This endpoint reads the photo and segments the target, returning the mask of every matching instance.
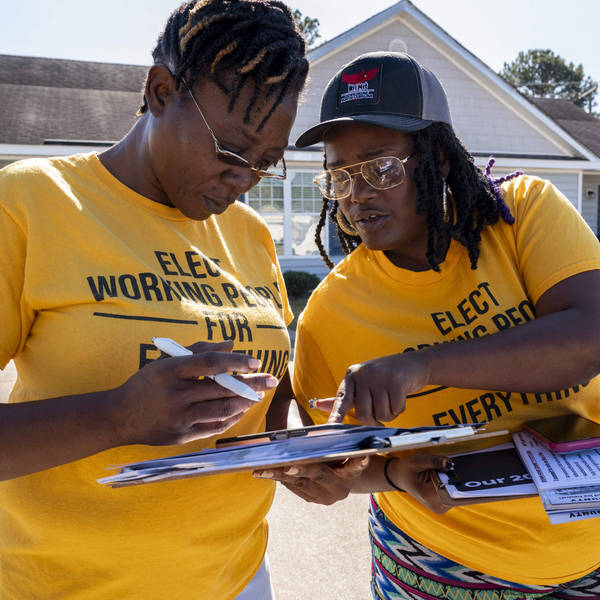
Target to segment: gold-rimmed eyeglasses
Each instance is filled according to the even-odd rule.
[[[270,178],[280,180],[286,179],[287,175],[287,170],[285,161],[283,157],[274,164],[264,168],[260,168],[256,167],[240,155],[222,148],[216,136],[204,115],[195,97],[186,81],[182,79],[184,84],[196,107],[213,140],[215,148],[215,152],[218,159],[227,164],[238,167],[250,169],[255,176],[259,178]]]
[[[403,159],[393,156],[383,156],[346,166],[342,168],[323,171],[314,178],[313,183],[317,185],[322,195],[331,200],[342,200],[352,195],[353,177],[360,174],[367,183],[374,188],[380,190],[390,189],[403,183],[406,176],[405,164],[417,153],[413,152]],[[354,169],[352,173],[349,169]]]

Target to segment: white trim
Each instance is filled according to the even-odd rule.
[[[283,233],[284,235],[283,256],[287,258],[288,256],[292,255],[293,244],[292,243],[292,221],[291,217],[292,213],[292,206],[291,177],[287,177],[287,179],[283,181]]]
[[[359,38],[379,28],[380,25],[392,19],[405,9],[405,6],[410,5],[406,0],[401,0],[396,3],[337,36],[307,54],[310,64],[317,64],[321,58],[331,55],[341,50],[346,44]]]
[[[81,146],[52,144],[48,145],[5,144],[0,144],[0,158],[5,159],[13,159],[17,160],[22,158],[40,156],[45,157],[52,156],[67,155],[105,150],[109,147],[105,145],[94,146],[90,145]]]
[[[311,163],[317,160],[322,160],[322,151],[318,150],[307,151],[305,150],[286,150],[285,154],[285,158],[286,162],[291,161],[303,162],[307,162]]]
[[[600,171],[600,160],[592,161],[585,161],[575,160],[567,161],[512,157],[510,158],[496,158],[495,165],[497,167],[527,168],[545,170],[554,170],[563,172],[594,171]],[[474,159],[476,164],[486,164],[487,159],[483,157],[475,157]]]
[[[600,160],[593,161],[534,158],[528,157],[526,158],[516,157],[509,157],[495,158],[495,167],[527,168],[550,171],[573,172],[596,172],[600,173]],[[312,160],[303,157],[301,164],[295,162],[295,152],[291,151],[289,158],[286,154],[286,161],[288,164],[288,170],[293,172],[321,170],[321,153],[314,152]],[[485,165],[488,159],[487,156],[477,156],[473,158],[477,165]],[[493,155],[492,151],[489,156]]]

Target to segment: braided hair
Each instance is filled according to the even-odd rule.
[[[152,54],[155,63],[167,66],[173,74],[178,90],[184,80],[191,86],[200,78],[207,78],[214,83],[230,98],[228,110],[232,111],[243,87],[250,80],[253,85],[253,94],[246,109],[244,124],[249,122],[251,113],[262,91],[266,89],[264,105],[271,101],[270,110],[256,129],[260,131],[287,93],[300,92],[305,82],[308,71],[308,62],[305,56],[306,45],[289,8],[280,0],[193,0],[184,3],[171,14]],[[137,115],[143,115],[149,108],[145,97]]]
[[[500,179],[491,179],[490,170],[494,162],[491,158],[485,172],[476,167],[472,157],[448,124],[436,122],[413,134],[415,151],[420,158],[413,175],[417,191],[417,213],[426,216],[427,228],[427,248],[426,257],[431,269],[440,271],[439,265],[445,260],[449,238],[453,238],[467,249],[472,269],[476,269],[480,251],[481,233],[484,226],[496,223],[500,217],[510,225],[515,221],[503,199],[498,184],[522,174],[518,171]],[[320,238],[328,212],[332,222],[336,223],[338,237],[344,254],[348,254],[361,244],[360,237],[349,235],[341,230],[336,221],[339,204],[323,197],[323,207],[317,227],[315,237],[321,256],[330,269],[334,267],[326,252]],[[440,149],[444,152],[450,168],[446,181],[452,201],[447,203],[453,214],[446,215],[442,202],[443,188],[442,165]]]

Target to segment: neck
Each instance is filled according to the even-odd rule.
[[[147,151],[148,137],[150,132],[148,115],[139,118],[124,138],[107,150],[99,154],[99,160],[108,171],[122,183],[141,195],[161,204],[172,205],[162,188],[153,168],[149,152]]]
[[[397,267],[417,272],[431,270],[431,266],[428,261],[427,256],[427,240],[426,238],[417,244],[413,244],[408,248],[384,250],[385,256]],[[448,234],[444,242],[447,253],[451,241]]]

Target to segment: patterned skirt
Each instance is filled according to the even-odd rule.
[[[405,599],[416,600],[531,600],[540,598],[547,600],[600,600],[600,569],[574,581],[554,586],[532,586],[507,581],[477,572],[444,557],[415,541],[400,530],[385,515],[372,496],[369,511],[369,527],[372,555],[372,567],[371,590],[373,598],[379,600]]]

